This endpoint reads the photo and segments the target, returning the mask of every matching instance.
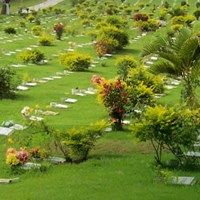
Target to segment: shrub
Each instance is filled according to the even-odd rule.
[[[200,16],[200,10],[196,10],[193,14],[196,18],[198,20]],[[200,3],[200,2],[199,1],[199,3]]]
[[[127,56],[122,56],[124,57],[119,57],[116,62],[116,65],[118,69],[117,72],[121,79],[124,80],[127,78],[128,73],[131,68],[133,68],[137,67],[138,63],[137,62],[134,58],[135,57]]]
[[[149,140],[151,142],[156,154],[155,155],[155,159],[158,164],[162,164],[162,154],[164,149],[168,150],[180,161],[179,164],[186,158],[184,152],[185,151],[193,148],[199,134],[199,128],[200,121],[199,110],[190,110],[186,108],[174,108],[176,107],[169,108],[161,106],[156,106],[154,107],[149,107],[144,114],[143,118],[133,126],[133,131],[136,135],[141,141],[145,141]]]
[[[105,23],[120,29],[123,28],[121,29],[125,28],[125,27],[127,23],[125,20],[118,16],[109,16],[105,19]]]
[[[56,34],[57,39],[60,40],[64,31],[64,25],[62,23],[58,23],[54,25],[54,30]]]
[[[142,31],[156,31],[161,25],[159,20],[151,19],[147,20],[149,21],[140,21],[136,22],[136,26],[138,26],[138,28]]]
[[[87,70],[90,66],[91,62],[91,57],[86,54],[82,54],[77,52],[72,52],[74,53],[67,53],[63,54],[60,56],[60,60],[61,64],[65,65],[66,69],[73,71],[83,71]]]
[[[53,42],[53,37],[50,35],[46,33],[44,33],[40,36],[39,41],[40,45],[45,46],[51,46]]]
[[[95,44],[95,48],[96,54],[100,57],[104,56],[106,54],[112,53],[118,46],[118,41],[113,39],[114,38],[105,38],[101,40],[98,40]]]
[[[130,69],[126,80],[127,84],[134,87],[135,86],[140,84],[141,82],[152,89],[153,92],[158,93],[163,93],[164,91],[164,79],[163,77],[159,75],[155,75],[146,70],[143,66],[139,66],[139,67],[132,68]]]
[[[4,29],[4,32],[8,34],[16,34],[17,33],[15,29],[16,28],[10,27],[8,27]]]
[[[121,79],[111,80],[106,80],[96,75],[95,74],[92,78],[92,82],[97,86],[98,90],[98,94],[99,98],[106,108],[108,108],[109,114],[109,115],[111,118],[112,124],[112,128],[115,130],[122,130],[122,121],[126,112],[125,107],[127,103],[128,99],[128,95],[127,90],[126,83],[120,80]]]
[[[25,63],[29,63],[29,62],[37,64],[43,60],[44,60],[45,57],[43,53],[38,50],[27,50],[22,52],[21,52],[19,56],[20,59]]]
[[[106,122],[100,122],[93,125],[86,129],[84,128],[73,128],[68,130],[64,132],[57,131],[53,133],[54,138],[56,146],[61,152],[64,156],[67,162],[79,162],[84,161],[88,159],[88,155],[91,149],[94,147],[96,140],[101,137],[106,126]]]
[[[111,39],[115,41],[116,41],[115,44],[116,46],[111,47],[111,49],[120,50],[127,45],[129,41],[128,40],[128,34],[123,30],[117,28],[113,26],[105,26],[100,29],[97,37],[97,41],[102,41]]]
[[[15,96],[15,92],[14,91],[19,83],[19,80],[17,76],[16,77],[16,72],[13,70],[9,68],[6,68],[0,67],[0,99],[5,98],[11,98]]]
[[[143,13],[136,13],[136,15],[135,13],[133,17],[134,21],[148,21],[149,17],[147,14]]]
[[[34,18],[36,17],[31,14],[29,14],[26,18],[30,23],[34,22],[36,18]]]
[[[32,30],[32,33],[36,36],[40,36],[42,34],[43,30],[41,26],[33,26],[31,30]]]

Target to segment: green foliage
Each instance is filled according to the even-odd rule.
[[[133,68],[137,67],[138,64],[134,57],[128,56],[123,56],[122,58],[122,56],[118,58],[116,62],[117,70],[118,68],[117,72],[121,79],[124,80],[127,78],[128,73],[131,68]]]
[[[58,148],[66,159],[66,161],[73,162],[80,162],[84,161],[88,159],[88,155],[91,149],[94,147],[96,140],[102,136],[104,131],[106,127],[106,122],[105,124],[104,120],[86,128],[73,128],[66,131],[57,131],[53,132],[53,134],[55,142],[56,147]]]
[[[45,46],[51,46],[53,43],[53,38],[50,34],[44,33],[39,37],[39,41],[40,45]]]
[[[21,60],[25,63],[32,63],[39,64],[43,59],[44,61],[45,56],[44,55],[41,51],[37,50],[26,50],[22,52],[19,55],[20,60]]]
[[[120,29],[119,29],[114,26],[106,25],[108,26],[101,27],[98,32],[97,37],[97,42],[100,41],[101,41],[107,44],[108,48],[112,50],[120,50],[127,45],[129,41],[128,42],[128,35],[124,30]]]
[[[40,36],[42,34],[43,30],[44,29],[40,26],[33,26],[31,30],[32,30],[32,33],[36,36]]]
[[[17,33],[15,29],[16,28],[10,27],[8,27],[4,29],[4,32],[8,34],[16,34]]]
[[[90,66],[91,62],[91,57],[89,55],[76,52],[71,52],[73,53],[67,53],[63,54],[60,56],[60,60],[61,64],[63,64],[64,65],[66,69],[73,71],[83,71],[87,70]]]
[[[145,141],[150,140],[156,154],[155,159],[158,164],[162,164],[162,154],[164,149],[168,150],[180,161],[179,165],[186,158],[184,154],[185,150],[193,149],[194,144],[197,140],[199,133],[199,123],[200,121],[199,110],[190,110],[186,108],[174,107],[169,108],[161,106],[157,106],[153,107],[148,107],[142,119],[138,122],[133,125],[133,131],[136,135],[141,141]]]
[[[150,72],[143,67],[144,66],[141,66],[137,67],[130,69],[126,80],[127,84],[133,86],[139,85],[141,82],[147,86],[147,87],[151,88],[153,92],[158,93],[163,93],[164,91],[164,77],[163,77],[159,75],[155,75]]]
[[[176,35],[174,40],[170,39],[172,38],[158,36],[157,39],[150,44],[145,47],[143,51],[143,55],[145,56],[153,54],[158,54],[160,59],[152,65],[152,70],[157,73],[166,73],[171,75],[180,76],[182,77],[184,85],[184,89],[182,91],[182,96],[184,101],[188,106],[193,107],[198,107],[198,101],[196,93],[196,89],[199,84],[199,66],[200,59],[199,54],[200,48],[198,35],[193,33],[188,29],[181,29]]]
[[[9,68],[0,67],[0,99],[5,98],[11,98],[15,96],[15,92],[13,92],[17,89],[16,88],[20,81],[19,80],[16,75],[16,72],[13,70]]]
[[[161,25],[159,20],[153,19],[148,19],[148,21],[138,21],[136,22],[136,26],[142,31],[148,31],[146,32],[151,31],[156,31]]]

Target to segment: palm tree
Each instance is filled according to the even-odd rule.
[[[178,32],[174,38],[158,36],[155,41],[148,45],[143,49],[143,57],[148,56],[152,54],[158,54],[158,61],[153,64],[151,70],[157,73],[164,73],[181,77],[183,82],[183,86],[182,95],[184,101],[189,108],[194,108],[198,106],[198,102],[196,93],[196,89],[199,85],[200,63],[200,39],[197,34],[192,33],[192,31],[184,28]]]

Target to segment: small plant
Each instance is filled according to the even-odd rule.
[[[4,29],[4,32],[8,34],[16,34],[17,33],[15,29],[16,28],[10,27],[8,27]]]
[[[83,71],[87,70],[90,66],[91,62],[91,57],[86,54],[76,53],[78,52],[72,52],[74,53],[69,53],[63,54],[60,56],[60,60],[61,64],[65,65],[66,69],[73,71]]]
[[[13,91],[15,91],[17,86],[20,82],[18,77],[16,76],[16,72],[13,70],[9,68],[0,67],[0,99],[5,98],[11,98],[15,96],[15,92]]]
[[[28,50],[21,52],[19,56],[20,59],[25,63],[31,63],[38,64],[45,58],[43,53],[38,50]]]
[[[51,46],[53,42],[53,37],[50,35],[46,33],[44,33],[39,37],[39,41],[40,45],[45,46]]]
[[[131,68],[133,68],[137,67],[138,63],[137,62],[133,57],[129,56],[124,56],[119,58],[118,57],[116,64],[116,65],[118,69],[118,71],[117,72],[120,77],[121,78],[123,79],[121,80],[125,80],[127,78],[128,72]]]
[[[56,34],[57,39],[60,40],[61,40],[62,34],[63,36],[64,29],[64,25],[62,23],[58,23],[54,25],[54,30]]]
[[[43,30],[41,26],[33,26],[31,30],[32,30],[32,33],[36,36],[40,36],[42,34]]]
[[[53,132],[53,134],[55,142],[56,147],[59,149],[64,156],[67,162],[80,162],[84,161],[88,159],[88,155],[91,149],[94,147],[96,140],[102,136],[106,126],[106,123],[103,121],[95,124],[86,129],[84,128],[73,128],[66,131],[57,131]]]

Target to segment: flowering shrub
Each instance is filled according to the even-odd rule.
[[[21,148],[18,152],[17,150],[13,148],[9,148],[6,153],[6,164],[12,166],[10,167],[21,165],[27,162],[29,158],[29,154],[28,151],[27,151]]]
[[[67,53],[63,54],[60,56],[60,60],[61,64],[65,65],[66,69],[73,71],[84,71],[88,69],[91,63],[91,57],[89,55],[76,52],[72,52],[74,53]]]
[[[96,75],[94,75],[91,80],[95,85],[97,85],[99,92],[99,97],[104,106],[108,108],[110,117],[111,117],[112,121],[113,129],[120,130],[122,129],[122,121],[124,117],[126,111],[125,109],[126,103],[127,105],[128,97],[127,88],[125,83],[119,79],[113,80],[106,80]]]
[[[33,148],[29,150],[30,156],[31,158],[38,159],[43,159],[48,157],[48,154],[45,149],[41,149],[40,147],[37,147]]]
[[[54,25],[54,30],[56,34],[57,39],[60,40],[61,40],[62,35],[64,31],[64,25],[62,23],[58,23]]]

